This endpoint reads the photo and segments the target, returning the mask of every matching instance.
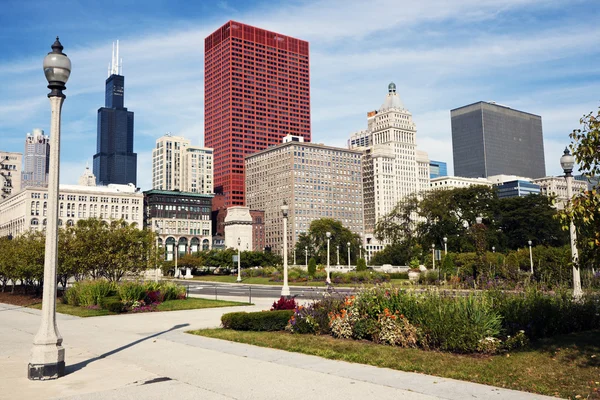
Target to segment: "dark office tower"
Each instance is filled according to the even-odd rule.
[[[311,138],[310,115],[309,60],[309,46],[307,42],[233,21],[229,21],[205,39],[205,147],[214,148],[214,185],[216,193],[224,193],[226,206],[245,205],[244,160],[245,156],[281,143],[283,137],[289,134],[302,137],[308,142]]]
[[[119,184],[127,184],[132,183],[137,186],[136,172],[137,168],[137,154],[133,152],[134,136],[134,113],[124,108],[124,77],[120,71],[121,65],[118,53],[118,40],[115,54],[113,44],[113,54],[105,89],[105,107],[98,109],[97,142],[97,152],[93,159],[93,170],[98,185]]]
[[[454,169],[454,176],[471,177],[485,177],[502,174],[532,178],[546,177],[545,170],[542,123],[540,116],[516,110],[491,102],[480,102],[451,110],[451,117]]]

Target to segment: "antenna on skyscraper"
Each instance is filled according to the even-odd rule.
[[[113,74],[118,75],[122,74],[122,70],[121,72],[120,69],[122,63],[122,59],[119,59],[119,40],[117,40],[116,45],[116,50],[115,48],[115,44],[113,41],[113,46],[111,58],[111,63],[109,67],[109,76]]]

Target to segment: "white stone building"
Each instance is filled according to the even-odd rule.
[[[566,181],[564,176],[550,176],[548,177],[534,179],[533,183],[540,186],[540,193],[547,196],[556,196],[555,205],[557,209],[563,209],[568,199]],[[587,190],[588,186],[587,182],[573,179],[572,182],[572,192],[573,196],[578,194]]]
[[[155,190],[179,190],[185,192],[207,194],[213,194],[213,150],[206,148],[190,145],[190,141],[182,137],[167,134],[156,140],[156,146],[153,150],[153,172],[152,185]]]
[[[450,176],[441,176],[443,177],[433,178],[430,181],[430,188],[434,190],[444,189],[448,189],[463,188],[472,186],[477,185],[481,185],[489,187],[492,186],[492,182],[485,178],[473,178]]]
[[[112,184],[103,186],[59,185],[59,226],[75,225],[79,219],[97,218],[107,221],[122,219],[129,223],[135,223],[141,230],[143,226],[143,194],[137,191],[133,184],[127,185]],[[21,234],[29,230],[43,230],[46,224],[47,204],[47,188],[41,187],[27,187],[18,193],[14,194],[0,203],[0,236],[6,236],[10,234],[14,236]]]
[[[0,201],[10,196],[11,194],[20,192],[21,187],[21,175],[22,155],[21,153],[5,152],[0,151]]]
[[[281,253],[283,246],[283,224],[281,208],[285,201],[289,207],[288,226],[288,245],[290,249],[294,247],[299,235],[308,231],[312,221],[324,218],[329,218],[340,221],[342,225],[357,234],[364,233],[361,151],[353,150],[297,141],[292,140],[255,153],[246,157],[246,205],[253,210],[264,210],[265,244],[276,252]]]
[[[373,233],[376,224],[379,219],[390,212],[402,199],[412,194],[429,188],[429,158],[426,152],[417,150],[416,135],[416,126],[412,119],[412,115],[405,107],[396,91],[396,86],[393,82],[388,85],[388,93],[380,109],[367,114],[368,129],[352,134],[348,142],[349,148],[363,151],[363,163],[365,230],[368,235]]]
[[[227,208],[227,214],[224,221],[225,245],[226,248],[233,248],[242,251],[253,250],[252,229],[253,220],[251,216],[249,207],[236,206]]]

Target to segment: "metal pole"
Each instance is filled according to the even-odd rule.
[[[336,245],[337,253],[337,264],[339,267],[340,263],[339,250],[339,245]]]
[[[175,248],[175,267],[176,277],[179,278],[180,276],[180,272],[178,268],[178,248],[179,244],[178,243],[178,239],[176,239]]]
[[[347,243],[348,247],[348,266],[350,269],[351,264],[350,249],[350,242]]]
[[[297,265],[296,262],[296,250],[294,247],[293,253],[294,259],[294,264],[292,265],[296,266]]]
[[[577,237],[574,223],[572,219],[571,219],[569,228],[570,232],[570,241],[572,257],[573,269],[573,289],[574,287],[573,295],[575,299],[580,299],[583,294],[582,290],[581,285],[580,273],[578,263],[578,250],[576,244]],[[566,174],[567,192],[567,198],[570,202],[572,198],[572,182],[571,182],[573,178],[570,172]]]
[[[249,286],[249,303],[252,303],[252,295],[251,290],[252,290],[251,288],[253,287]]]
[[[307,246],[305,246],[305,264],[308,271],[308,255]]]
[[[436,246],[432,245],[432,258],[433,270],[435,270],[435,247]]]
[[[327,275],[326,282],[327,284],[331,284],[330,273],[330,237],[328,237],[327,240]]]
[[[530,262],[530,271],[533,276],[534,273],[533,265],[532,252],[532,241],[529,241],[528,244],[529,244]]]
[[[283,286],[281,292],[281,296],[290,296],[290,290],[288,284],[288,254],[287,243],[287,216],[284,215],[283,220],[283,251],[283,264],[284,262],[283,269],[284,267]]]
[[[237,269],[237,282],[241,282],[241,260],[239,244],[238,245],[238,255],[237,264],[238,262]]]
[[[58,330],[56,321],[57,273],[58,229],[60,146],[61,110],[65,97],[61,90],[53,89],[49,96],[51,108],[50,141],[50,159],[49,168],[47,221],[45,247],[43,293],[41,323],[38,331],[34,338],[28,366],[28,378],[34,380],[57,379],[65,374],[65,350],[62,344],[63,339]]]

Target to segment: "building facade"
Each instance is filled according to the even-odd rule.
[[[0,151],[0,200],[4,199],[10,196],[11,194],[19,192],[21,189],[21,175],[22,155],[21,153],[7,152]]]
[[[105,83],[105,106],[98,109],[97,136],[97,152],[93,158],[93,170],[98,185],[119,184],[130,184],[137,185],[137,154],[133,152],[134,144],[134,113],[124,107],[124,78],[122,74],[118,51],[118,41],[116,56],[113,49],[113,56],[108,78]]]
[[[448,176],[447,168],[447,164],[446,162],[430,160],[430,177],[431,179],[445,176]]]
[[[416,135],[416,126],[412,119],[412,115],[405,107],[396,91],[395,83],[389,83],[388,88],[388,93],[380,109],[367,114],[368,129],[353,134],[348,142],[349,147],[363,152],[364,207],[366,239],[372,235],[377,221],[392,210],[405,197],[423,190],[428,190],[430,185],[429,159],[427,153],[417,150]]]
[[[555,205],[557,209],[563,209],[568,201],[566,181],[564,176],[553,177],[555,176],[550,176],[548,177],[534,179],[533,183],[539,186],[541,195],[542,194],[549,197],[555,197]],[[587,190],[588,190],[588,182],[584,180],[572,179],[572,192],[574,196]]]
[[[451,110],[451,117],[454,169],[455,175],[466,177],[487,177],[491,175],[507,174],[540,178],[546,176],[545,171],[542,120],[540,116],[516,110],[491,102],[480,102]]]
[[[205,146],[214,148],[214,180],[215,192],[225,194],[225,206],[245,205],[244,168],[244,156],[280,143],[282,137],[291,134],[304,137],[307,142],[311,140],[310,109],[309,46],[308,42],[233,21],[229,21],[205,39]]]
[[[152,153],[153,161],[152,166],[153,170],[152,183],[153,189],[170,191],[175,190],[194,193],[213,194],[213,150],[191,145],[189,140],[182,137],[167,134],[156,140],[156,146]]]
[[[453,176],[444,176],[440,177],[431,179],[430,187],[434,190],[447,189],[463,188],[478,185],[488,186],[488,187],[492,186],[492,182],[487,179],[483,178],[469,178]]]
[[[49,136],[44,135],[44,131],[40,129],[34,129],[32,132],[27,134],[25,142],[25,149],[23,161],[23,167],[21,179],[21,187],[47,187],[48,183],[48,178],[50,154],[50,140]]]
[[[364,233],[361,151],[339,148],[304,142],[289,141],[246,157],[246,180],[247,204],[251,209],[264,210],[265,247],[271,248],[273,252],[281,253],[283,248],[283,224],[281,206],[286,202],[289,207],[288,222],[288,244],[290,251],[294,247],[299,235],[308,231],[312,221],[323,218],[339,220],[346,228],[355,233]]]
[[[212,218],[213,248],[221,248],[225,248],[225,220],[227,216],[228,210],[225,206],[223,194],[216,194],[213,199],[212,210]],[[265,233],[264,211],[260,210],[250,210],[250,215],[252,219],[252,251],[266,251]],[[218,245],[222,243],[222,247]]]
[[[144,191],[144,226],[158,234],[158,241],[165,251],[165,259],[169,261],[174,259],[176,248],[179,256],[203,250],[208,250],[212,247],[211,219],[212,195],[186,192],[157,190]]]
[[[523,197],[532,194],[540,194],[540,186],[530,181],[524,180],[514,180],[494,185],[497,190],[498,198]]]
[[[59,226],[68,226],[75,225],[80,219],[96,218],[106,221],[122,219],[128,223],[134,223],[141,229],[143,225],[143,195],[132,185],[111,185],[105,186],[59,185],[59,207],[58,222]],[[37,187],[28,187],[0,203],[0,236],[11,234],[15,236],[30,230],[44,230],[46,225],[47,201],[47,188]]]

